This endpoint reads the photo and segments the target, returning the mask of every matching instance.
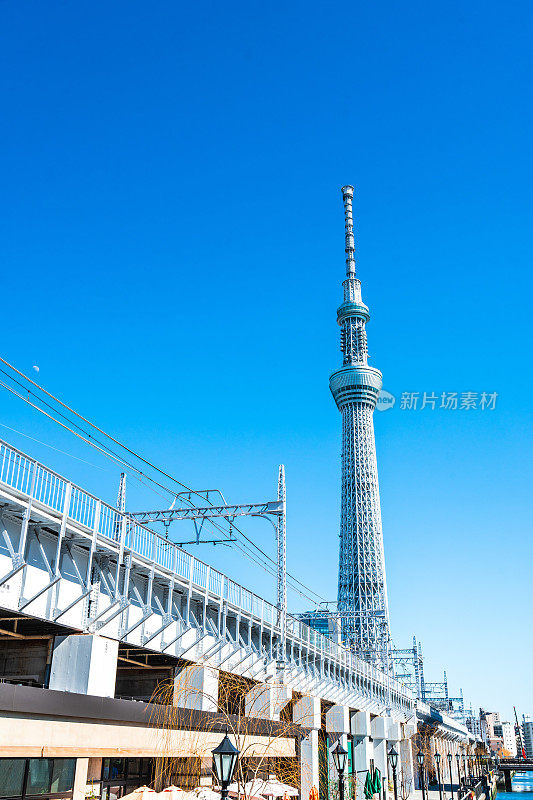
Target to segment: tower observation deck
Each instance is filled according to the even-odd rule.
[[[389,621],[377,466],[373,422],[373,414],[382,384],[381,371],[368,365],[366,324],[370,317],[368,307],[362,302],[360,281],[356,278],[352,206],[354,190],[351,185],[342,188],[345,216],[346,277],[343,283],[344,299],[337,311],[337,321],[341,329],[341,346],[343,365],[330,376],[330,388],[342,418],[342,443],[341,512],[338,591],[338,611],[341,617],[342,635],[345,645],[385,670],[389,670]]]

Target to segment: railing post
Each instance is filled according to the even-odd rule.
[[[175,581],[175,576],[177,573],[177,548],[174,544],[173,547],[172,572],[172,577],[169,583],[169,593],[167,601],[167,615],[170,617],[172,613],[173,596]]]
[[[92,564],[96,547],[97,537],[99,528],[101,504],[100,501],[96,501],[93,531],[91,546],[88,560],[86,578],[87,589],[89,588],[89,584],[91,580]]]
[[[218,620],[218,629],[219,635],[222,635],[222,613],[224,598],[225,576],[221,574],[220,593],[219,599]]]
[[[60,574],[59,568],[60,564],[62,542],[65,534],[66,527],[70,505],[70,500],[72,489],[72,485],[69,481],[65,486],[65,490],[63,500],[63,504],[61,524],[57,543],[54,570],[55,577]]]
[[[206,633],[206,621],[207,615],[208,597],[209,589],[210,571],[210,567],[208,564],[206,572],[206,584],[204,597],[203,612],[203,632]]]
[[[31,472],[30,489],[28,495],[28,504],[23,514],[20,538],[19,543],[19,547],[14,566],[18,566],[24,562],[24,556],[26,544],[28,528],[31,516],[33,495],[34,495],[37,470],[37,462],[31,462]]]
[[[192,588],[194,569],[194,557],[190,555],[189,572],[189,583],[187,600],[186,613],[186,617],[187,627],[190,627],[190,606],[191,602]]]
[[[260,648],[261,653],[262,653],[263,647],[263,640],[264,618],[264,599],[261,598],[260,624],[260,632],[259,636]]]

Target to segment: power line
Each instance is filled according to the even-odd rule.
[[[185,489],[200,497],[198,493],[149,461],[145,459],[139,454],[122,443],[77,412],[51,393],[20,371],[0,356],[0,361],[38,389],[77,417],[112,441],[147,465]]]
[[[168,493],[171,497],[175,497],[175,492],[139,469],[108,446],[42,398],[37,395],[8,373],[0,369],[1,373],[30,395],[84,434],[84,436],[59,420],[0,380],[0,385],[38,411],[70,432],[83,441],[120,464],[127,467]],[[192,494],[205,500],[199,493],[152,463],[84,417],[38,384],[0,356],[0,361],[21,377],[85,423],[99,432],[130,454]],[[239,546],[232,544],[241,553],[275,577],[277,573],[272,570],[277,567],[276,562],[232,522],[232,528],[258,552],[260,559],[266,559],[270,564],[257,560],[245,551],[246,545]],[[290,588],[311,602],[324,598],[287,571]],[[229,540],[227,532],[212,520],[208,521]],[[296,587],[298,586],[312,594],[313,598]]]
[[[59,448],[55,447],[32,436],[9,426],[4,423],[0,423],[1,426],[17,434],[48,448],[93,467],[105,471],[110,472],[106,468],[88,461]]]

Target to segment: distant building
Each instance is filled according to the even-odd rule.
[[[480,713],[481,735],[484,742],[488,745],[490,745],[490,741],[495,739],[496,736],[494,728],[495,724],[500,724],[500,717],[498,712],[487,712],[480,708]]]
[[[516,736],[514,726],[511,722],[502,722],[500,723],[495,723],[493,727],[494,729],[495,738],[501,741],[501,747],[513,756],[517,755]],[[496,752],[498,752],[497,747],[491,748]]]
[[[512,756],[517,756],[517,751],[516,738],[514,726],[511,722],[502,722],[501,725],[502,732],[503,744],[505,750],[511,753]]]
[[[523,745],[526,753],[526,758],[533,758],[533,723],[529,715],[523,715],[522,730]]]

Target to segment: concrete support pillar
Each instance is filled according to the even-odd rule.
[[[365,737],[358,739],[353,738],[353,770],[356,777],[357,795],[359,797],[363,796],[362,794],[364,783],[366,779],[366,774],[370,767],[370,762],[374,755],[373,744],[369,737]]]
[[[257,684],[246,694],[245,701],[245,715],[248,717],[272,720],[279,720],[281,710],[289,703],[292,698],[292,689],[282,685]]]
[[[311,730],[306,737],[301,740],[300,749],[300,794],[301,800],[308,800],[313,787],[319,788],[319,734],[318,730]]]
[[[106,697],[114,697],[118,651],[118,641],[104,638],[94,634],[75,634],[66,636],[60,636],[55,638],[51,664],[49,689]]]
[[[296,702],[293,708],[293,722],[305,728],[320,730],[321,726],[321,707],[320,698],[311,696],[305,696]]]
[[[329,736],[330,745],[329,762],[329,773],[331,778],[336,781],[338,777],[331,751],[339,739],[344,748],[347,749],[347,736],[350,732],[350,710],[348,706],[338,705],[333,705],[326,713],[326,731]]]
[[[295,703],[293,710],[293,722],[309,730],[307,736],[301,740],[300,749],[300,800],[308,800],[312,787],[319,789],[319,730],[321,726],[321,703],[319,697],[305,696]]]
[[[333,705],[326,713],[326,733],[335,735],[350,734],[350,710],[348,706],[338,705]]]
[[[357,776],[357,786],[359,787],[366,777],[365,773],[370,769],[370,761],[373,757],[373,744],[370,739],[371,730],[370,717],[370,713],[365,711],[352,713],[351,720],[351,731],[353,738],[353,768],[354,772]]]
[[[399,752],[399,772],[398,776],[399,780],[405,784],[406,789],[408,788],[410,793],[414,792],[415,784],[415,774],[414,769],[412,747],[410,739],[402,739],[399,743],[398,753]]]
[[[382,793],[382,797],[386,800],[388,793],[388,777],[387,738],[390,724],[392,723],[392,718],[377,716],[371,722],[371,732],[373,740],[374,750],[374,766],[379,769],[383,780]]]
[[[77,758],[76,763],[73,792],[73,800],[85,800],[88,774],[89,758]]]
[[[388,796],[388,774],[387,751],[387,739],[374,739],[374,755],[373,755],[375,767],[379,769],[382,777],[382,796],[385,800]]]
[[[198,664],[193,664],[175,672],[174,681],[173,706],[194,710],[214,712],[218,711],[218,692],[219,674],[217,670],[211,667]]]

